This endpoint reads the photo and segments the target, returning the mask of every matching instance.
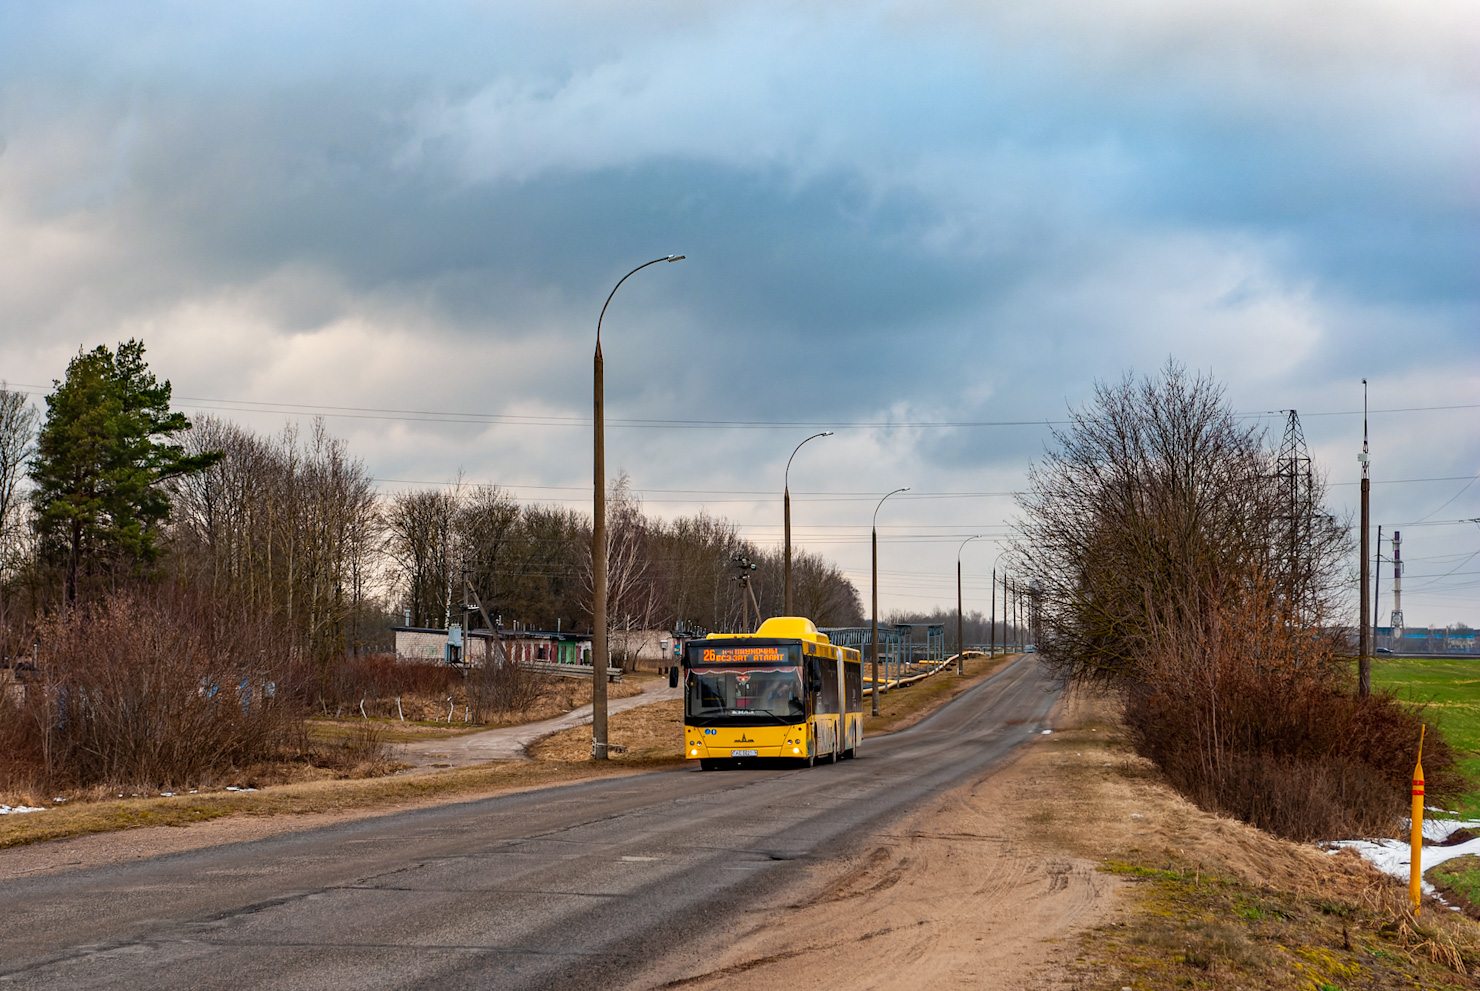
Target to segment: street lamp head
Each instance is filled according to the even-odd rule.
[[[670,254],[666,259],[667,262],[674,262],[685,259],[686,255],[676,254]]]
[[[819,436],[825,437],[829,437],[834,435],[834,431],[823,431]]]
[[[885,494],[879,501],[874,514],[874,523],[876,528],[877,522],[877,515],[883,504],[890,497],[898,493],[910,491],[910,486],[905,486],[891,491]]]

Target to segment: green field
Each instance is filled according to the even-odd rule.
[[[1427,716],[1438,722],[1446,739],[1461,755],[1461,767],[1473,782],[1474,789],[1459,802],[1456,810],[1466,819],[1480,819],[1480,657],[1469,656],[1411,658],[1379,656],[1373,660],[1372,675],[1374,688],[1392,688],[1402,698],[1428,703]]]

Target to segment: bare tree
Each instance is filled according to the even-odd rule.
[[[455,563],[452,545],[454,519],[457,508],[454,494],[442,491],[417,491],[398,494],[391,499],[385,514],[386,546],[414,626],[446,625],[447,620],[447,591]]]
[[[26,475],[28,462],[34,450],[39,414],[29,403],[26,394],[8,390],[4,382],[0,380],[0,629],[4,630],[6,643],[0,645],[0,652],[7,654],[12,650],[8,642],[17,631],[13,630],[14,611],[7,593],[30,554],[32,529],[28,513],[30,504],[20,487]]]
[[[624,664],[630,652],[633,633],[653,628],[660,616],[658,586],[654,578],[648,538],[650,527],[643,513],[640,500],[632,491],[630,477],[624,470],[610,483],[607,501],[607,601],[613,663]],[[582,581],[589,603],[592,590],[592,567],[588,552],[582,571]]]
[[[173,489],[174,522],[170,536],[174,567],[179,576],[247,609],[274,615],[296,634],[297,645],[323,660],[359,642],[358,619],[377,583],[380,531],[379,503],[365,464],[349,454],[345,441],[330,436],[320,420],[313,425],[306,449],[292,428],[266,441],[228,421],[205,417],[185,438],[187,450],[220,450],[223,458],[206,471],[178,480]]]
[[[810,619],[818,626],[857,626],[863,622],[863,606],[858,590],[837,567],[817,554],[793,548],[793,604],[798,614]],[[782,551],[752,552],[751,558],[758,566],[755,580],[763,616],[782,615],[784,608],[784,592],[780,581],[784,565]]]
[[[17,518],[24,502],[21,497],[20,485],[25,476],[27,463],[34,449],[39,413],[29,403],[26,394],[8,390],[4,382],[0,380],[0,528],[0,534],[7,538],[4,549],[9,550],[9,538],[24,522]]]
[[[1282,501],[1274,461],[1259,427],[1238,422],[1215,383],[1169,363],[1158,379],[1125,377],[1116,385],[1099,385],[1088,407],[1070,412],[1070,426],[1054,432],[1055,448],[1030,471],[1028,490],[1019,501],[1025,515],[1013,552],[1025,585],[1037,587],[1043,629],[1038,649],[1066,677],[1083,680],[1143,679],[1146,653],[1167,630],[1198,629],[1214,607],[1288,586],[1279,573],[1286,554],[1288,508]],[[1294,637],[1329,618],[1347,541],[1344,530],[1329,516],[1317,514],[1302,527],[1309,545],[1299,559],[1310,572],[1300,578],[1308,607],[1296,616],[1272,603],[1259,603],[1255,611],[1281,623]],[[1310,504],[1320,507],[1319,489]]]
[[[745,546],[738,536],[734,523],[702,512],[668,522],[657,521],[649,525],[648,544],[665,606],[664,622],[672,626],[716,630],[731,628],[729,617],[734,582],[728,582],[730,561]]]

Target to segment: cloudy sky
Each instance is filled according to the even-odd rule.
[[[605,318],[609,468],[627,470],[650,511],[669,516],[708,507],[760,542],[780,542],[782,470],[796,442],[824,428],[793,463],[797,542],[835,558],[868,593],[868,525],[879,494],[910,484],[880,512],[883,608],[954,607],[954,561],[965,536],[1008,532],[1016,490],[1057,422],[1101,380],[1158,369],[1169,357],[1217,377],[1235,408],[1281,429],[1279,410],[1297,408],[1339,513],[1356,508],[1363,376],[1371,381],[1374,523],[1403,527],[1408,625],[1480,622],[1480,524],[1480,451],[1480,8],[1465,0],[1410,3],[1351,0],[729,3],[69,3],[0,3],[0,377],[41,397],[77,349],[137,336],[187,411],[216,411],[266,431],[322,414],[389,490],[465,477],[507,485],[522,498],[590,506],[590,360],[597,314],[618,278],[647,259],[680,252],[688,259],[643,270],[622,286]],[[984,608],[995,546],[983,539],[964,549],[968,607]]]

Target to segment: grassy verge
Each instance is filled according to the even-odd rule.
[[[1378,873],[1351,851],[1329,855],[1312,846],[1285,841],[1238,822],[1208,814],[1175,794],[1152,764],[1131,752],[1108,699],[1071,701],[1069,718],[1025,756],[1031,779],[1054,782],[1052,788],[1035,789],[1024,801],[1015,830],[1056,854],[1086,858],[1121,888],[1115,912],[1078,936],[1073,967],[1083,986],[1159,991],[1183,988],[1325,991],[1402,988],[1441,989],[1474,987],[1469,977],[1480,964],[1480,934],[1473,922],[1430,901],[1416,918],[1407,907],[1406,884]]]
[[[1450,745],[1461,755],[1460,768],[1471,780],[1480,784],[1480,662],[1473,658],[1452,657],[1438,658],[1384,657],[1373,660],[1372,676],[1374,687],[1392,689],[1402,698],[1428,705],[1427,716],[1439,725]],[[1461,818],[1480,819],[1480,786],[1458,800],[1453,809]]]
[[[1460,905],[1471,918],[1480,918],[1480,857],[1473,855],[1465,855],[1448,860],[1424,872],[1424,878],[1430,883],[1452,904]]]
[[[0,817],[0,848],[68,837],[146,826],[183,826],[231,815],[271,816],[402,808],[442,800],[468,800],[504,792],[624,774],[661,767],[663,762],[637,759],[620,764],[577,761],[505,762],[422,775],[352,780],[319,781],[276,786],[255,791],[223,791],[167,797],[112,800],[57,807],[46,812]]]
[[[1084,939],[1089,969],[1112,969],[1139,991],[1179,988],[1240,988],[1256,991],[1297,988],[1313,991],[1353,991],[1370,988],[1472,988],[1465,974],[1475,966],[1476,942],[1448,926],[1434,925],[1433,910],[1418,918],[1384,903],[1380,893],[1355,878],[1334,878],[1317,890],[1295,890],[1279,884],[1258,884],[1173,861],[1111,861],[1101,869],[1130,881],[1131,912],[1118,921],[1090,932]]]

